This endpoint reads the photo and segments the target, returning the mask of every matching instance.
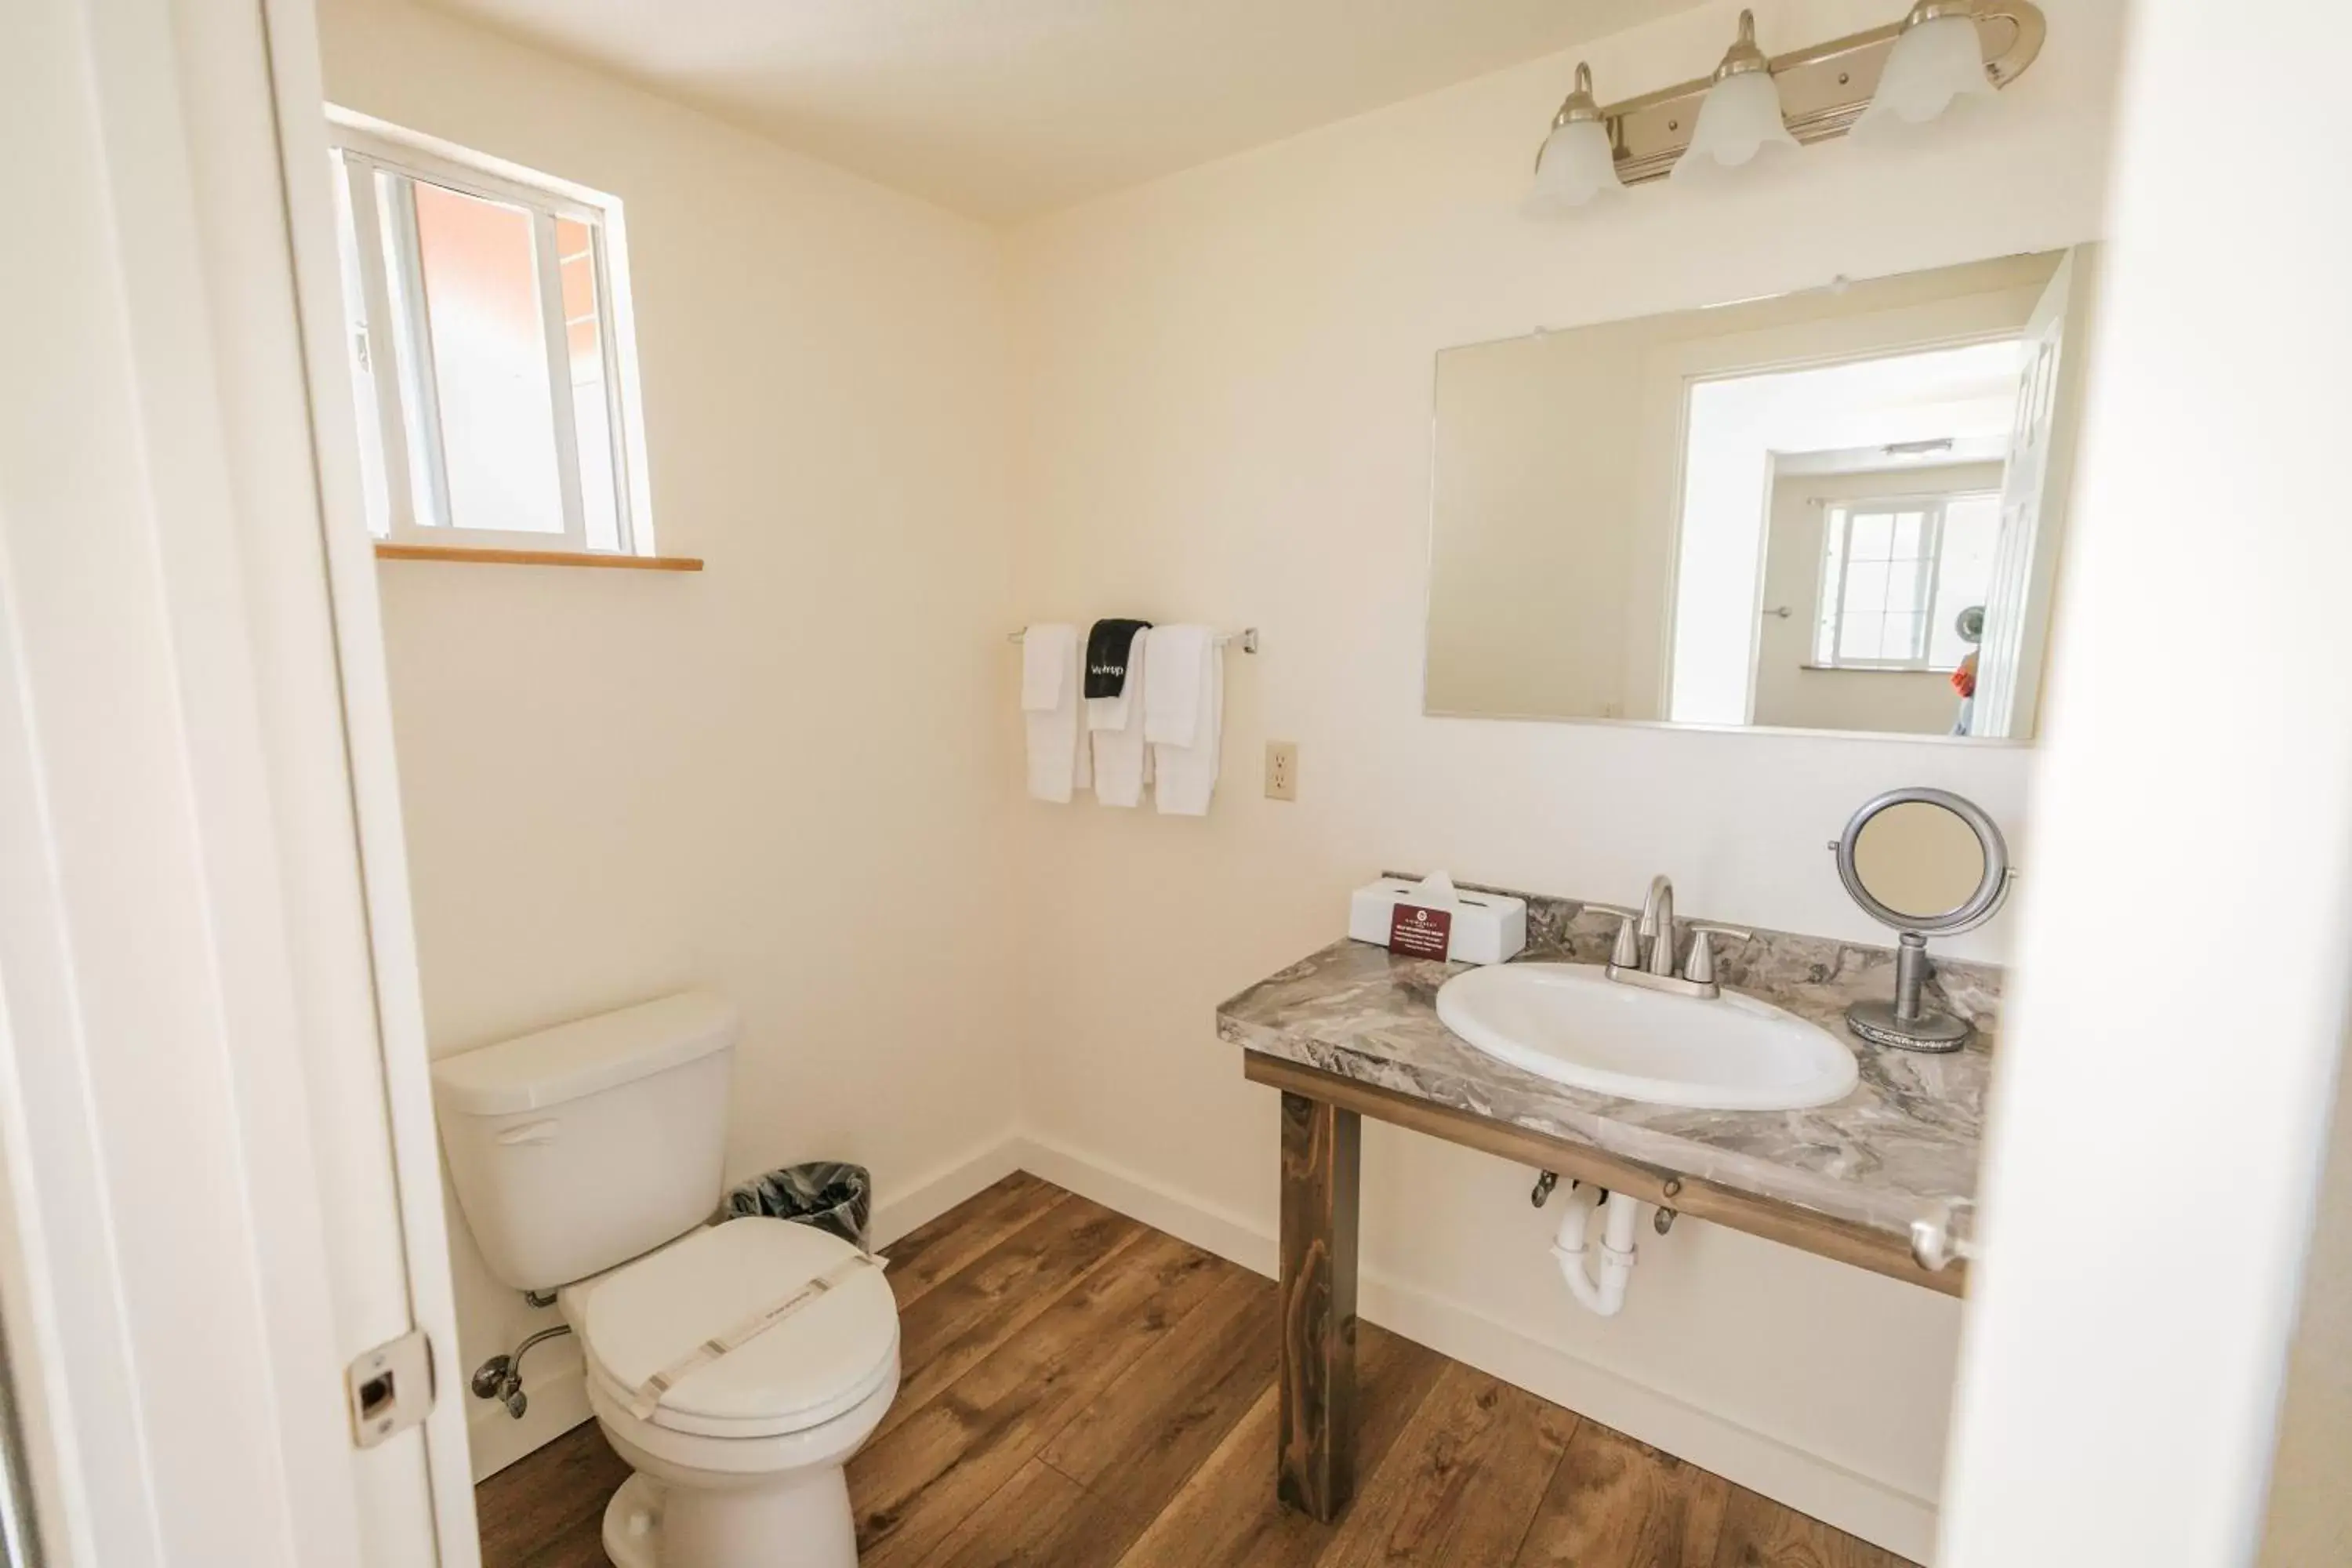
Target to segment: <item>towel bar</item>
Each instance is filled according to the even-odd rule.
[[[1221,647],[1238,642],[1243,653],[1254,655],[1259,651],[1259,635],[1257,627],[1248,627],[1236,632],[1216,634],[1215,642]],[[1022,630],[1007,634],[1006,641],[1016,644],[1023,641],[1025,634]]]

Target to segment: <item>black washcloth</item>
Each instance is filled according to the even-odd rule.
[[[1131,646],[1136,633],[1150,626],[1150,623],[1138,619],[1113,618],[1095,621],[1088,636],[1083,695],[1087,699],[1116,698],[1123,693]]]

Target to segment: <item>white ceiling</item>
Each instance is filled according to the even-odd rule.
[[[592,65],[878,181],[982,218],[1009,219],[1053,209],[1557,50],[1692,5],[1697,0],[428,0],[436,7]]]
[[[1741,399],[1749,410],[1752,436],[1778,455],[1783,472],[1850,472],[1918,467],[1925,463],[2000,459],[2006,457],[2027,345],[2016,338],[1972,345],[1893,355],[1796,371],[1777,372],[1705,384],[1711,392]],[[1925,458],[1888,458],[1884,445],[1949,437],[1957,449]]]

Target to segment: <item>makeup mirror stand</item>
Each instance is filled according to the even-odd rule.
[[[1863,1001],[1853,1004],[1846,1017],[1850,1026],[1861,1037],[1878,1045],[1919,1051],[1948,1051],[1963,1047],[1973,1032],[1971,1025],[1955,1016],[1927,1007],[1924,997],[1926,984],[1932,972],[1923,934],[1905,930],[1899,933],[1894,998],[1890,1001]]]
[[[1995,913],[2006,897],[2011,875],[2005,841],[1990,817],[1974,803],[1946,790],[1916,787],[1889,791],[1864,804],[1832,846],[1846,890],[1869,915],[1899,932],[1893,998],[1855,1002],[1847,1009],[1847,1026],[1859,1038],[1885,1047],[1939,1054],[1962,1049],[1974,1034],[1969,1020],[1927,1005],[1925,992],[1932,972],[1926,947],[1927,936],[1956,934],[1979,926]],[[1950,906],[1934,913],[1898,909],[1871,886],[1859,851],[1865,830],[1885,813],[1896,807],[1930,808],[1950,814],[1974,837],[1979,868],[1972,889]]]

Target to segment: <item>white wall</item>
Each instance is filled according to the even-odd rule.
[[[2341,365],[2352,357],[2352,317],[2336,237],[2352,230],[2352,186],[2338,176],[2335,77],[2352,43],[2352,11],[2285,0],[2168,0],[2135,8],[2109,232],[2091,337],[2095,357],[2063,570],[2064,597],[2033,784],[2038,843],[2018,898],[2020,977],[1983,1163],[1979,1238],[1947,1492],[1945,1568],[2091,1563],[2155,1568],[2235,1568],[2252,1560],[2298,1287],[2318,1195],[2352,987],[2352,714],[2336,668],[2352,534],[2324,521],[2341,510]],[[2187,838],[2200,930],[2263,931],[2259,984],[2237,963],[2166,963],[2158,984],[2116,984],[2147,966],[2143,912],[2175,907]],[[2149,606],[2195,605],[2199,654],[2147,679]],[[2179,110],[2207,83],[2258,80],[2223,141]],[[2242,148],[2279,150],[2244,178]],[[2216,518],[2229,519],[2229,551],[2212,550]]]
[[[708,558],[699,576],[386,563],[380,574],[428,1026],[436,1055],[691,984],[717,987],[743,1007],[730,1170],[743,1174],[795,1158],[844,1157],[870,1164],[887,1200],[1006,1137],[1014,1124],[1004,825],[1019,768],[1007,725],[1011,581],[1005,292],[999,236],[596,76],[421,10],[329,0],[320,16],[329,95],[349,107],[618,195],[628,224],[656,525],[662,550]],[[467,1368],[545,1319],[495,1285],[461,1238],[457,1282]],[[568,1352],[533,1352],[531,1385],[544,1389]],[[912,954],[925,965],[919,984],[897,968]]]
[[[1665,869],[1692,912],[1874,941],[1882,935],[1844,899],[1822,847],[1866,795],[1895,784],[1938,784],[1975,797],[2003,822],[2028,866],[2025,752],[1890,740],[1846,741],[1422,718],[1433,353],[1446,345],[2080,241],[2097,233],[2120,6],[2050,0],[2050,43],[2032,73],[1958,143],[1882,160],[1844,142],[1809,151],[1780,178],[1695,195],[1658,187],[1566,226],[1533,224],[1519,210],[1529,158],[1575,61],[1539,61],[1039,221],[1015,236],[1021,346],[1029,362],[1022,617],[1078,617],[1114,611],[1262,626],[1265,654],[1232,659],[1224,790],[1207,821],[1026,806],[1023,839],[1034,876],[1024,982],[1024,1111],[1038,1139],[1260,1237],[1276,1224],[1275,1105],[1212,1033],[1218,999],[1340,933],[1346,890],[1385,864],[1622,900]],[[1924,1556],[1924,1503],[1936,1495],[1958,1313],[1948,1300],[1723,1231],[1690,1225],[1647,1247],[1629,1312],[1612,1322],[1580,1317],[1558,1286],[1520,1168],[1379,1129],[1368,1138],[1365,1256],[1381,1300],[1453,1302],[1599,1415],[1706,1433],[1717,1463]],[[1723,4],[1608,40],[1588,50],[1605,97],[1688,77],[1719,55],[1737,7]],[[1759,6],[1765,45],[1788,47],[1885,21],[1884,5],[1819,2]],[[1265,738],[1300,742],[1299,804],[1267,803],[1252,788]],[[2000,921],[1944,949],[1997,958],[2007,938]]]

